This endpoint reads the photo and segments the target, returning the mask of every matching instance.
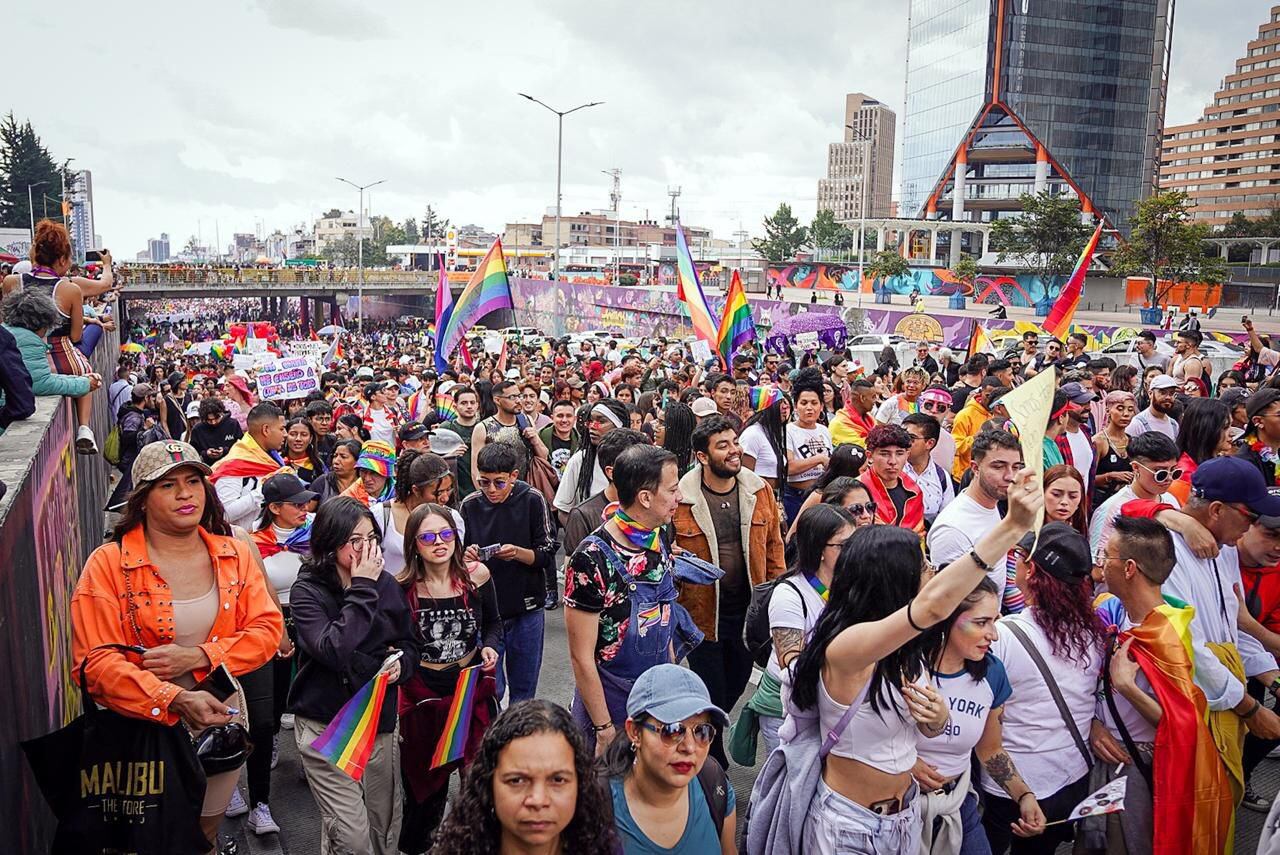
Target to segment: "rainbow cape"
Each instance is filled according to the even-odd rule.
[[[719,351],[719,332],[713,320],[709,305],[700,283],[695,265],[681,226],[678,222],[676,226],[677,284],[677,296],[689,315],[696,336],[707,343],[713,353]]]
[[[463,342],[466,332],[487,315],[499,309],[515,309],[500,239],[495,239],[494,243],[478,266],[452,307],[447,324],[441,327],[436,360],[446,359]]]
[[[435,395],[435,400],[436,412],[439,419],[443,421],[456,420],[459,414],[452,396],[444,393]]]
[[[1079,303],[1087,270],[1100,238],[1103,223],[1100,219],[1097,227],[1082,251],[1076,265],[1065,284],[1061,288],[1060,293],[1043,325],[1045,332],[1064,340],[1070,331],[1072,320]]]
[[[757,338],[756,328],[738,270],[734,268],[726,298],[723,315],[718,332],[718,349],[724,364],[728,366],[733,353],[747,342]]]
[[[432,756],[430,768],[434,769],[460,759],[463,757],[469,734],[475,701],[481,675],[481,666],[475,665],[461,670],[458,676],[452,700],[440,739]]]
[[[284,466],[285,462],[278,452],[266,452],[250,434],[244,434],[231,448],[225,457],[215,463],[212,468],[211,480],[215,482],[223,478],[263,478],[276,472]]]
[[[751,408],[754,412],[760,412],[782,399],[783,393],[777,387],[765,385],[749,388],[749,401]]]
[[[311,747],[354,780],[360,781],[372,751],[377,729],[377,725],[389,681],[389,671],[380,671],[374,678],[363,686],[338,712],[326,729],[311,743]]]
[[[1131,637],[1135,640],[1130,649],[1151,686],[1164,713],[1157,728],[1152,766],[1154,838],[1152,852],[1166,855],[1177,853],[1225,852],[1231,841],[1234,798],[1230,780],[1207,724],[1207,703],[1203,693],[1193,682],[1194,671],[1190,627],[1195,608],[1167,598],[1166,602],[1154,609],[1139,625],[1119,634],[1119,641]],[[1107,593],[1095,600],[1104,623],[1120,626],[1125,612],[1116,597]]]

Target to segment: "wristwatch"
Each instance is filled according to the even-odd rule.
[[[1278,675],[1270,684],[1268,688],[1273,694],[1277,694],[1280,690],[1280,675]]]

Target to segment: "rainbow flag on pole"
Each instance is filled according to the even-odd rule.
[[[441,339],[452,313],[452,296],[444,258],[443,254],[440,258],[438,281],[432,332],[434,348],[434,362],[437,373],[442,374],[449,368],[448,359],[448,354],[443,352],[441,345]]]
[[[340,770],[356,781],[361,780],[373,747],[379,718],[389,680],[389,671],[383,670],[367,683],[342,707],[326,729],[311,743],[311,747],[324,756]]]
[[[970,356],[979,353],[996,354],[996,349],[993,343],[981,322],[974,319],[968,346],[968,352]]]
[[[718,348],[722,359],[727,367],[735,351],[747,342],[757,338],[757,333],[738,270],[734,269],[726,296],[724,311],[718,333]]]
[[[1062,286],[1060,293],[1043,325],[1044,331],[1059,339],[1064,339],[1070,331],[1073,317],[1079,303],[1087,270],[1100,238],[1104,222],[1100,220],[1092,236],[1086,244],[1076,265],[1066,283]]]
[[[430,768],[435,769],[462,758],[467,744],[475,701],[481,676],[481,666],[477,665],[461,669],[458,676],[452,701],[445,721],[445,725],[439,741],[433,754]]]
[[[496,239],[453,305],[446,325],[440,327],[440,340],[438,344],[437,359],[442,355],[446,359],[463,341],[467,331],[489,313],[503,308],[514,309],[514,305],[500,239]]]
[[[719,350],[719,332],[713,318],[699,279],[682,227],[677,222],[676,226],[677,258],[677,295],[689,315],[696,336],[707,343],[713,353]]]

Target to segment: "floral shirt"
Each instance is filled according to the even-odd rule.
[[[608,662],[616,656],[627,633],[631,614],[629,579],[618,571],[624,566],[630,575],[644,581],[660,581],[665,574],[673,571],[674,563],[668,549],[663,556],[648,550],[639,551],[629,546],[623,547],[602,527],[595,532],[612,550],[617,559],[611,561],[600,544],[590,539],[584,540],[571,556],[565,580],[565,601],[567,606],[599,614],[599,627],[596,648],[597,661]]]

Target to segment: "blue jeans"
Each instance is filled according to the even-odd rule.
[[[535,697],[543,655],[545,611],[540,607],[517,617],[503,620],[503,635],[497,651],[499,655],[496,672],[496,692],[500,702],[509,683],[510,695],[507,705]]]
[[[961,805],[960,812],[963,830],[963,839],[959,855],[992,855],[992,850],[981,821],[978,809],[978,801],[976,793],[970,792],[966,797]]]

